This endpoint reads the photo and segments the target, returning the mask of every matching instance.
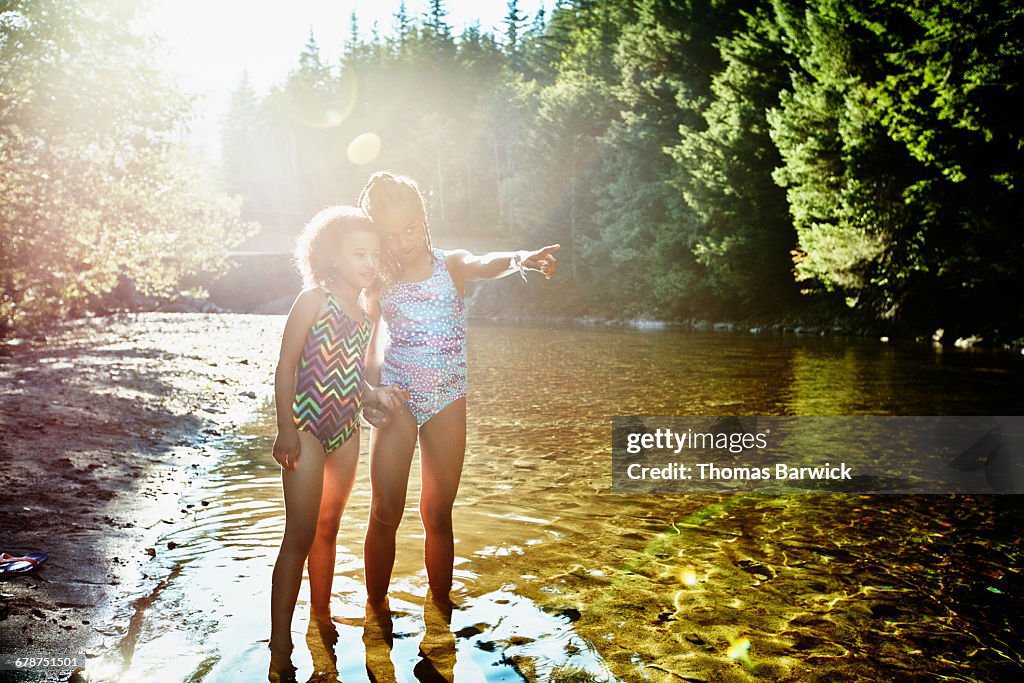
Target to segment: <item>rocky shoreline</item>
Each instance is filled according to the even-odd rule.
[[[1024,355],[1024,338],[1007,339],[999,335],[978,332],[960,335],[948,334],[943,328],[931,331],[887,330],[873,325],[850,325],[835,321],[823,322],[791,320],[733,320],[719,321],[694,318],[678,320],[644,316],[628,317],[592,315],[574,316],[556,315],[476,313],[470,301],[468,314],[469,320],[487,323],[502,323],[627,328],[639,330],[679,330],[683,331],[752,334],[775,334],[803,336],[874,338],[883,343],[905,341],[961,349],[983,349],[1008,351]],[[272,300],[253,303],[232,302],[212,297],[199,297],[183,294],[163,299],[136,295],[117,308],[103,311],[108,315],[135,313],[239,314],[244,313],[282,315],[287,313],[294,299],[293,292]]]
[[[853,314],[845,315],[820,303],[810,302],[800,310],[772,317],[731,319],[665,317],[653,311],[637,314],[613,314],[601,312],[565,314],[566,307],[571,305],[572,295],[562,293],[556,297],[551,283],[536,278],[525,290],[521,283],[508,280],[471,287],[466,296],[469,319],[481,322],[631,328],[641,330],[673,329],[706,332],[873,338],[882,342],[909,341],[960,349],[983,348],[1024,354],[1024,337],[1001,331],[994,325],[991,329],[920,329],[892,324],[888,325]],[[108,315],[127,312],[287,314],[302,285],[290,253],[247,252],[232,254],[232,267],[197,290],[199,295],[183,293],[162,297],[141,294],[132,282],[123,279],[109,296],[93,304],[94,315]],[[546,313],[537,313],[539,300]]]

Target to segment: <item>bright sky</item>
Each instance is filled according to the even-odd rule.
[[[337,59],[350,32],[350,16],[355,10],[360,33],[368,37],[375,21],[382,36],[393,33],[395,15],[400,0],[292,0],[288,3],[264,0],[149,0],[138,24],[141,32],[158,34],[164,41],[163,64],[185,90],[200,97],[196,107],[203,119],[198,124],[199,143],[209,152],[216,153],[210,146],[215,140],[214,132],[226,109],[229,95],[246,71],[257,93],[263,94],[274,84],[282,82],[289,71],[297,65],[299,56],[312,30],[325,62]],[[444,4],[454,35],[478,21],[482,32],[502,33],[502,20],[507,12],[507,0],[447,0]],[[520,11],[530,22],[543,4],[549,12],[555,0],[519,0]],[[427,0],[406,0],[409,17],[421,19],[430,4]]]

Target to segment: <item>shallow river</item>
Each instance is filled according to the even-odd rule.
[[[611,417],[623,415],[1024,415],[1024,364],[1019,356],[835,338],[600,329],[473,326],[470,331],[470,394],[467,459],[456,510],[456,610],[449,625],[423,601],[426,587],[414,483],[400,537],[392,593],[393,633],[364,625],[361,546],[370,497],[365,459],[340,532],[333,600],[335,630],[310,627],[305,581],[293,625],[299,681],[482,681],[1009,680],[1022,670],[1024,619],[1020,498],[1015,496],[693,495],[611,495]],[[159,584],[131,608],[135,621],[118,632],[130,664],[123,681],[265,681],[271,569],[285,524],[278,469],[269,454],[273,423],[269,405],[262,419],[223,439],[220,460],[180,503],[192,513],[188,524],[171,529],[159,540]]]

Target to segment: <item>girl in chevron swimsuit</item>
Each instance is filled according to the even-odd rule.
[[[378,405],[383,412],[398,407],[407,396],[396,387],[374,391],[364,387],[364,354],[371,335],[371,322],[359,304],[361,292],[377,280],[381,245],[379,236],[363,213],[354,207],[332,207],[317,214],[304,229],[297,246],[296,259],[306,287],[294,303],[286,321],[275,379],[278,432],[272,451],[282,469],[286,516],[284,537],[274,569],[271,602],[271,675],[286,678],[291,668],[291,622],[304,564],[308,561],[313,615],[323,623],[331,623],[328,608],[334,571],[336,540],[341,516],[353,484],[359,449],[358,414],[363,403]]]
[[[464,291],[466,282],[498,278],[532,269],[550,277],[556,272],[555,245],[534,251],[498,252],[477,256],[463,250],[444,251],[432,248],[423,199],[414,180],[382,172],[372,175],[362,193],[359,203],[383,237],[382,285],[368,291],[367,306],[371,319],[385,321],[389,340],[375,328],[368,353],[367,381],[409,390],[408,402],[388,416],[378,416],[373,409],[363,412],[376,427],[370,437],[371,511],[364,548],[365,574],[369,606],[383,609],[395,558],[395,537],[404,509],[413,452],[418,441],[421,457],[420,515],[425,531],[425,560],[431,600],[443,609],[450,610],[454,549],[452,510],[462,470],[466,440],[466,396],[467,390]]]

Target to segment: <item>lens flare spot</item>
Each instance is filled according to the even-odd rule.
[[[684,567],[679,574],[679,580],[683,585],[692,587],[697,584],[697,578],[695,570],[691,567]]]
[[[730,646],[727,652],[727,656],[732,659],[744,661],[749,661],[749,652],[751,644],[748,638],[741,638],[731,642]]]
[[[333,95],[327,98],[311,93],[296,93],[290,100],[288,107],[289,116],[300,124],[309,128],[329,129],[338,127],[347,119],[354,109],[358,96],[358,86],[355,72],[350,68],[343,72]]]
[[[365,165],[374,161],[379,155],[381,148],[381,140],[379,136],[369,131],[354,138],[349,145],[347,149],[347,156],[350,162],[359,165]]]
[[[328,109],[324,114],[324,126],[330,128],[340,126],[345,119],[346,113],[337,109]]]

